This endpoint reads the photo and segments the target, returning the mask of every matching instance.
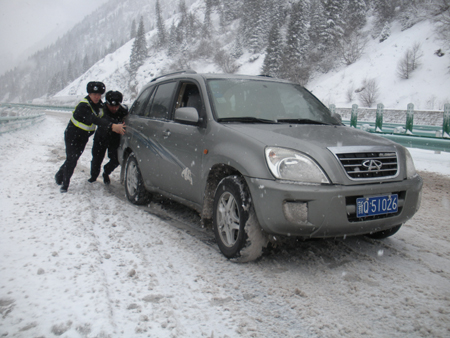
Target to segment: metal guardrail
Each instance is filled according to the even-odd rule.
[[[406,124],[390,123],[382,123],[382,114],[377,115],[376,121],[372,122],[352,120],[343,120],[344,124],[350,126],[376,134],[398,143],[406,147],[424,149],[438,151],[450,152],[450,138],[446,137],[448,128],[448,118],[446,119],[447,109],[443,114],[443,126],[419,125],[413,125],[411,118],[411,113],[410,106],[408,106]],[[52,110],[73,111],[75,106],[58,106],[27,104],[4,103],[0,105],[0,133],[8,132],[20,129],[42,121],[45,117],[45,113],[35,114],[31,114],[30,111],[37,110]],[[5,110],[14,110],[15,116],[2,116]],[[335,107],[329,107],[333,112]],[[450,106],[446,105],[446,109]]]
[[[345,125],[363,130],[389,139],[406,147],[424,149],[438,151],[450,152],[450,104],[445,104],[441,117],[442,125],[414,125],[414,105],[410,103],[404,113],[406,124],[392,123],[383,123],[383,116],[384,106],[378,103],[374,122],[358,121],[358,105],[353,105],[350,120],[342,120]],[[332,104],[329,109],[334,112],[336,108]]]
[[[12,104],[0,104],[0,134],[16,131],[25,128],[36,125],[41,122],[45,119],[45,113],[37,111],[52,109],[52,107],[34,105],[20,104]]]

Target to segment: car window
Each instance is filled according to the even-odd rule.
[[[200,115],[203,109],[203,104],[199,89],[197,85],[193,83],[181,83],[179,92],[177,96],[177,100],[175,108],[187,107],[191,107],[196,108]]]
[[[311,120],[323,123],[335,123],[330,114],[329,110],[324,106],[311,94],[305,89],[299,85],[272,81],[222,79],[220,80],[209,80],[208,83],[216,116],[217,119],[251,118],[270,120],[274,121],[289,120]]]
[[[157,119],[169,119],[169,113],[170,105],[173,95],[176,84],[176,82],[170,82],[158,86],[155,93],[153,98],[149,101],[150,105],[149,104],[148,116],[146,113],[146,116]]]
[[[143,91],[141,95],[137,98],[133,104],[132,108],[130,110],[132,115],[133,114],[142,116],[145,115],[145,108],[147,105],[148,100],[150,96],[153,91],[154,87],[149,87]]]

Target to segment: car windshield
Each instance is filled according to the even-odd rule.
[[[220,79],[213,79],[207,81],[209,90],[211,95],[217,121],[222,122],[263,123],[286,123],[309,124],[338,124],[337,120],[332,117],[329,110],[317,99],[310,93],[300,85],[272,81],[262,80]]]

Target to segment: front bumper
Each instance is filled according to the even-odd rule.
[[[388,229],[406,222],[416,213],[420,205],[422,179],[418,175],[412,179],[396,182],[346,186],[338,185],[305,185],[285,183],[275,180],[269,180],[245,177],[250,191],[258,220],[263,230],[270,234],[299,236],[310,238],[321,238],[346,236],[366,234]],[[355,198],[382,195],[392,194],[396,192],[399,196],[399,208],[398,213],[363,219],[356,218]]]

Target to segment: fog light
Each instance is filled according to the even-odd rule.
[[[283,210],[285,217],[289,222],[303,225],[308,224],[308,204],[305,202],[284,202],[283,205]]]

